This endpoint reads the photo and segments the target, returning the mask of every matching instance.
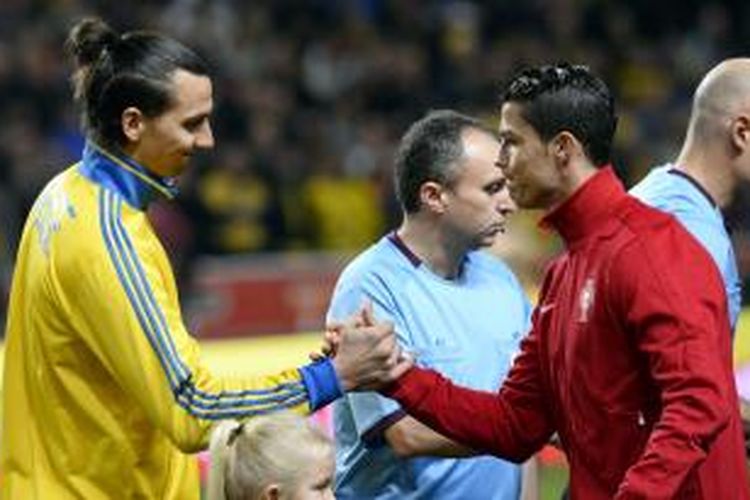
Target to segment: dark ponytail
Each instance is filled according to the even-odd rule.
[[[115,45],[120,39],[119,35],[103,21],[97,18],[85,18],[73,27],[69,35],[66,45],[67,50],[75,59],[76,64],[80,67],[84,67],[96,62],[103,50],[107,49]]]
[[[81,101],[85,99],[87,87],[90,79],[91,69],[102,57],[106,51],[110,51],[121,37],[104,22],[97,18],[85,18],[72,28],[65,45],[66,53],[74,60],[75,68],[72,78],[75,100],[84,105]]]

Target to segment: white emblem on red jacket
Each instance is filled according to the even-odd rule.
[[[587,323],[589,319],[591,310],[594,304],[595,296],[595,282],[593,277],[588,277],[584,283],[579,296],[579,309],[578,322]]]

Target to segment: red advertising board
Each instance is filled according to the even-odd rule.
[[[321,329],[324,325],[325,315],[330,297],[337,278],[347,261],[347,255],[335,254],[306,253],[284,255],[280,254],[242,257],[203,258],[196,262],[191,289],[191,297],[186,306],[186,318],[193,334],[203,338],[216,338],[276,333],[286,333]]]

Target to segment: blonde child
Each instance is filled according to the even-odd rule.
[[[301,416],[290,413],[277,413],[272,415],[258,417],[241,424],[235,421],[224,421],[217,424],[212,436],[210,448],[211,458],[207,500],[333,500],[332,484],[334,463],[332,442],[320,429]]]

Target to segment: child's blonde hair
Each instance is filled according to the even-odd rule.
[[[256,417],[241,424],[232,420],[220,422],[214,429],[210,444],[211,462],[208,485],[208,500],[254,500],[260,498],[267,486],[274,483],[289,491],[294,490],[310,464],[332,459],[333,447],[331,439],[320,429],[303,417],[289,412]]]

